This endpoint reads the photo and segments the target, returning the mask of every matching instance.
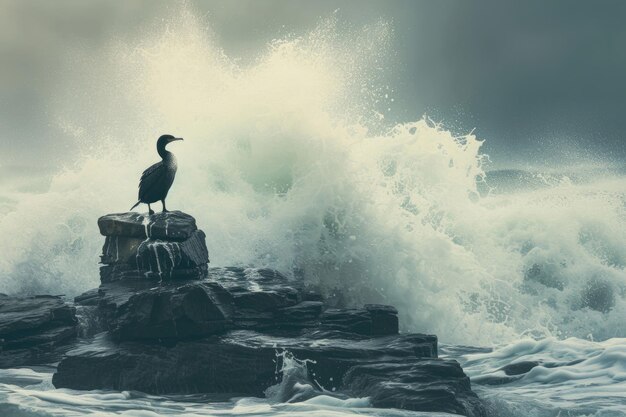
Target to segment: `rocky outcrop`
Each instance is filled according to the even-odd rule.
[[[322,296],[299,282],[271,269],[229,267],[207,269],[208,257],[203,234],[187,214],[172,212],[146,218],[132,213],[105,216],[99,220],[100,231],[107,236],[102,259],[105,264],[101,287],[76,297],[76,303],[96,316],[103,332],[70,351],[59,364],[52,383],[58,388],[89,389],[137,390],[155,394],[222,393],[260,396],[283,377],[280,370],[287,354],[306,365],[307,377],[319,393],[369,397],[373,406],[480,416],[484,414],[480,402],[471,389],[469,380],[455,360],[437,358],[437,337],[432,335],[398,333],[398,311],[392,306],[372,304],[350,309],[327,308]],[[192,271],[184,280],[180,271]]]
[[[397,312],[389,306],[373,305],[351,310],[325,309],[322,301],[305,301],[306,290],[275,271],[234,268],[212,268],[204,280],[163,282],[158,286],[151,280],[104,283],[99,290],[99,308],[106,312],[109,331],[71,351],[59,365],[53,380],[56,387],[83,389],[139,390],[153,394],[210,392],[260,396],[281,378],[282,351],[308,362],[308,373],[314,386],[356,397],[368,396],[374,406],[400,408],[425,411],[443,411],[475,416],[482,415],[480,403],[457,361],[437,359],[437,337],[430,335],[397,333]],[[79,299],[92,304],[93,293]]]
[[[329,390],[342,389],[344,375],[356,366],[376,361],[405,360],[436,356],[436,337],[414,334],[395,335],[371,339],[363,336],[333,331],[306,331],[296,337],[277,336],[246,330],[234,330],[221,335],[202,339],[181,341],[170,347],[161,345],[132,342],[115,343],[108,335],[101,334],[91,343],[86,344],[68,353],[67,357],[61,362],[53,380],[54,386],[83,389],[94,389],[137,390],[156,394],[171,393],[226,392],[260,396],[266,388],[276,383],[277,363],[281,361],[276,351],[287,350],[296,357],[310,359],[309,370],[318,384]],[[353,390],[356,395],[361,389],[355,385]]]
[[[383,361],[374,360],[351,367],[345,375],[343,379],[344,388],[354,395],[369,397],[373,407],[394,408],[478,416],[485,414],[482,405],[475,395],[468,395],[471,390],[469,378],[464,373],[457,361],[446,359],[436,359],[421,357],[404,357],[400,360],[387,358]]]
[[[0,294],[0,368],[5,368],[50,362],[59,359],[64,350],[77,336],[77,321],[74,308],[66,304],[61,298],[56,296],[12,297]]]
[[[146,216],[134,212],[104,215],[97,222],[101,233],[105,238],[101,260],[103,265],[100,270],[101,282],[108,282],[126,279],[139,279],[146,278],[162,280],[175,279],[191,279],[203,277],[206,273],[209,256],[206,246],[204,232],[197,229],[195,218],[178,210]]]
[[[157,340],[164,341],[206,336],[223,332],[230,323],[231,300],[227,293],[215,283],[207,282],[196,282],[176,285],[149,288],[136,293],[120,304],[110,305],[112,309],[108,324],[113,336],[117,340]]]
[[[397,310],[390,306],[371,304],[359,309],[324,309],[324,302],[308,300],[322,298],[274,270],[232,268],[209,268],[206,279],[165,281],[155,285],[154,280],[144,279],[123,280],[103,283],[97,292],[91,291],[77,297],[75,301],[80,305],[90,306],[97,305],[105,318],[106,326],[116,340],[157,340],[162,342],[190,337],[203,337],[234,329],[247,329],[277,334],[298,332],[304,329],[317,328],[372,336],[398,334]]]

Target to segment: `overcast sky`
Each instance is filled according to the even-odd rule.
[[[214,30],[227,54],[243,57],[263,47],[266,42],[286,32],[305,33],[336,10],[339,20],[354,25],[373,23],[381,18],[391,23],[394,29],[393,48],[396,54],[390,86],[396,90],[395,118],[406,121],[414,120],[426,113],[461,132],[475,128],[478,136],[486,140],[485,150],[498,160],[532,161],[571,145],[584,152],[626,161],[626,1],[597,0],[593,1],[415,0],[379,1],[357,0],[336,1],[286,0],[188,1],[198,13],[207,14]],[[12,167],[35,167],[48,172],[61,152],[67,151],[68,142],[50,125],[48,107],[68,52],[78,46],[96,51],[114,38],[132,38],[142,25],[152,22],[164,13],[163,3],[151,0],[101,1],[65,0],[0,0],[0,167],[0,174]]]

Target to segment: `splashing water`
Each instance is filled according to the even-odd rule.
[[[368,398],[349,398],[344,395],[333,394],[334,388],[331,392],[327,390],[316,381],[310,377],[308,369],[308,363],[315,363],[315,361],[304,359],[301,360],[297,358],[289,351],[276,352],[277,361],[277,365],[280,364],[280,368],[277,368],[277,374],[281,375],[280,382],[267,388],[264,392],[265,396],[270,402],[281,403],[295,403],[305,401],[310,404],[316,404],[334,406],[340,406],[357,407],[366,408],[371,406]]]
[[[222,51],[204,23],[186,10],[132,44],[117,43],[91,60],[75,60],[54,108],[59,126],[74,138],[81,157],[53,177],[48,192],[36,194],[7,191],[0,226],[0,292],[76,294],[98,285],[97,264],[102,243],[95,220],[104,213],[125,211],[136,199],[136,184],[142,169],[157,160],[154,142],[161,133],[173,133],[187,139],[169,147],[178,156],[179,170],[167,204],[194,215],[204,232],[214,265],[248,265],[271,267],[318,285],[328,293],[342,292],[347,303],[384,302],[399,307],[403,329],[436,333],[445,341],[478,344],[515,340],[521,334],[606,338],[625,335],[626,221],[625,208],[626,181],[621,177],[588,179],[582,182],[560,181],[545,188],[500,194],[479,192],[487,159],[480,151],[481,143],[474,135],[458,137],[426,119],[387,127],[376,107],[380,67],[392,67],[388,51],[390,28],[382,22],[357,31],[341,30],[332,18],[307,35],[272,41],[253,63],[241,66]]]

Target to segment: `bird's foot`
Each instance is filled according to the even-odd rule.
[[[169,212],[169,210],[165,209],[163,209],[162,212],[165,213]]]
[[[149,211],[149,215],[153,215],[156,213],[154,211],[150,209]]]

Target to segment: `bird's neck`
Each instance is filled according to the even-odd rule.
[[[169,167],[172,169],[176,169],[177,163],[176,159],[173,153],[169,152],[170,151],[166,151],[160,156],[163,158],[162,160],[165,166]]]
[[[173,157],[173,154],[165,149],[165,147],[158,147],[157,150],[160,157],[164,160],[168,159]]]

